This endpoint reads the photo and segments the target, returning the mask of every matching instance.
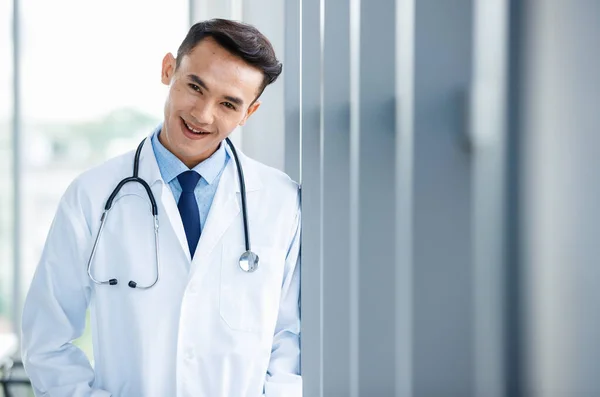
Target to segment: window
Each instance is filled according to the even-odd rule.
[[[13,89],[13,50],[11,41],[12,33],[12,0],[0,0],[0,181],[2,188],[0,192],[0,337],[4,334],[11,333],[14,329],[11,321],[12,315],[12,297],[13,291],[12,287],[14,266],[13,265],[13,241],[12,237],[13,227],[13,194],[12,139]]]
[[[23,120],[22,187],[22,216],[19,220],[24,238],[21,239],[23,296],[26,292],[40,257],[58,202],[68,185],[78,174],[112,157],[133,149],[162,119],[162,110],[167,89],[160,81],[161,60],[166,52],[174,52],[188,30],[188,0],[147,2],[142,0],[89,2],[74,0],[37,1],[21,0],[22,32],[21,92]],[[89,354],[91,345],[88,334],[79,342]]]

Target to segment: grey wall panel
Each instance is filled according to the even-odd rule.
[[[301,71],[302,75],[301,98],[301,132],[303,149],[301,163],[303,223],[302,228],[302,346],[302,372],[305,384],[304,396],[323,397],[323,309],[322,305],[323,299],[322,216],[322,175],[321,82],[320,4],[318,0],[302,0],[301,5],[302,18],[301,23]]]
[[[13,212],[12,225],[13,241],[12,250],[14,265],[13,271],[12,320],[15,331],[20,329],[23,300],[22,271],[22,228],[20,223],[22,218],[22,207],[21,202],[23,194],[22,177],[23,172],[22,133],[23,120],[21,94],[21,59],[22,37],[20,24],[21,16],[19,1],[13,0],[12,28],[13,46],[12,61],[13,81],[12,104],[13,108],[12,121],[12,141],[13,157],[12,166]],[[20,332],[16,332],[17,336],[20,341]]]
[[[324,397],[351,397],[351,352],[358,347],[351,345],[351,312],[350,263],[350,133],[350,13],[348,0],[325,1],[324,8],[325,21],[323,35],[323,81],[322,85],[323,103],[323,232],[323,328],[323,387]]]
[[[475,351],[474,371],[476,396],[501,397],[505,395],[504,352],[504,313],[506,258],[504,250],[505,212],[503,207],[504,197],[504,167],[506,136],[506,95],[507,5],[506,0],[474,0],[474,11],[473,81],[471,90],[470,129],[467,133],[473,157],[472,177],[473,193],[473,277],[474,337],[473,344]]]
[[[395,213],[396,209],[395,192],[395,74],[395,1],[369,2],[364,0],[361,4],[360,25],[360,134],[358,151],[360,156],[359,163],[359,260],[359,322],[360,363],[359,370],[360,396],[393,396],[395,392],[395,330],[393,326],[395,309]]]
[[[469,86],[471,74],[472,4],[470,0],[439,1],[424,0],[416,2],[415,15],[415,54],[414,187],[414,355],[414,395],[423,397],[432,396],[463,397],[473,395],[473,336],[472,295],[471,196],[470,158],[460,141],[465,127],[464,110],[464,95]]]
[[[396,244],[395,301],[396,305],[395,318],[396,353],[396,397],[413,397],[413,318],[414,314],[413,289],[413,237],[414,213],[413,209],[414,163],[414,52],[414,0],[396,0],[396,7],[396,113],[396,220]]]
[[[472,76],[473,4],[468,0],[447,2],[402,0],[374,2],[305,0],[300,3],[298,20],[292,3],[285,7],[288,24],[298,21],[298,33],[287,31],[286,57],[292,56],[295,39],[300,48],[299,76],[286,78],[286,152],[297,153],[294,144],[297,119],[301,144],[299,160],[303,194],[302,367],[306,396],[474,396],[475,378],[473,276],[473,191],[471,154],[463,143],[468,121],[464,113]],[[290,155],[285,169],[296,167]],[[483,207],[491,202],[483,197]]]
[[[190,18],[190,26],[200,21],[212,18],[233,18],[231,1],[215,0],[189,0]]]
[[[284,154],[284,170],[293,180],[300,181],[300,91],[301,87],[300,60],[300,0],[287,0],[284,7],[285,21],[284,35],[285,40],[284,47],[284,70],[282,78],[283,79],[284,101]]]
[[[504,243],[506,259],[504,280],[505,288],[505,307],[504,348],[505,356],[504,367],[506,396],[524,397],[524,370],[528,365],[528,358],[524,347],[523,328],[524,312],[522,281],[523,277],[522,238],[523,229],[521,224],[522,210],[521,197],[523,149],[521,144],[523,132],[522,124],[523,106],[523,65],[525,42],[524,30],[528,23],[525,11],[526,3],[520,0],[508,0],[508,16],[509,20],[507,74],[508,72],[506,111],[507,120],[505,161],[504,165],[505,179],[504,210],[506,214],[505,242]]]

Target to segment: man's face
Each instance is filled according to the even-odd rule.
[[[183,56],[177,69],[175,59],[172,54],[168,54],[163,58],[162,73],[162,82],[170,87],[164,110],[164,124],[160,136],[161,143],[184,163],[191,168],[211,156],[222,141],[239,125],[243,125],[247,119],[260,105],[259,100],[251,105],[259,91],[263,80],[262,72],[226,50],[213,39],[209,37],[204,39],[187,55]]]

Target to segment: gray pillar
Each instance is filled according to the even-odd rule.
[[[360,33],[358,66],[358,81],[351,82],[358,85],[358,107],[357,111],[358,135],[352,142],[352,152],[358,154],[351,159],[359,164],[352,170],[359,174],[351,176],[358,191],[358,240],[351,242],[358,245],[358,278],[359,326],[358,331],[359,353],[359,396],[393,396],[395,392],[396,356],[394,318],[396,310],[395,291],[395,234],[396,192],[395,97],[396,93],[395,80],[395,15],[395,1],[360,1]]]
[[[13,297],[12,317],[13,325],[13,331],[20,341],[21,313],[23,302],[23,289],[21,273],[23,264],[21,227],[22,215],[22,206],[21,202],[23,190],[22,183],[23,172],[22,161],[22,137],[23,127],[21,109],[21,40],[22,36],[20,28],[21,14],[18,0],[13,0],[13,19],[12,24],[13,52],[12,56],[13,68],[13,95],[12,99],[13,105],[12,131],[13,167],[12,173],[13,181],[12,223],[13,229]]]
[[[396,287],[395,301],[396,305],[395,317],[396,351],[396,397],[413,397],[413,359],[414,355],[413,338],[414,301],[413,296],[413,238],[414,216],[413,212],[414,162],[414,78],[415,52],[414,44],[415,26],[415,5],[413,0],[396,0],[396,113],[396,201],[397,205],[396,218],[396,270],[394,275]]]
[[[285,150],[284,159],[284,171],[293,179],[300,182],[300,150],[301,146],[300,137],[300,96],[301,88],[300,81],[301,77],[300,38],[300,0],[286,0],[284,11],[285,15],[284,44],[284,59],[285,63],[283,76],[284,108],[285,131],[284,140],[284,146]]]
[[[324,2],[304,0],[302,6],[302,143],[303,223],[303,372],[306,396],[392,396],[396,387],[395,298],[395,96],[395,39],[394,35],[395,3],[390,1],[373,4],[357,1],[338,1]]]
[[[505,206],[506,102],[508,7],[506,0],[474,0],[474,25],[473,75],[469,99],[469,123],[466,136],[468,148],[472,153],[473,215],[473,296],[474,318],[474,396],[497,397],[506,396],[504,364],[505,360],[504,342],[505,338],[505,281],[507,256],[505,252]]]
[[[350,176],[350,49],[350,9],[348,0],[326,1],[324,5],[323,56],[322,60],[323,79],[322,83],[323,117],[322,145],[323,255],[323,397],[351,397],[353,380],[352,365],[357,366],[356,357],[358,351],[351,320],[357,321],[356,312],[352,313],[356,306],[352,304],[354,290],[351,285],[351,278],[356,275],[351,260],[350,229],[351,225],[350,208],[351,185]]]
[[[472,154],[464,144],[467,120],[465,116],[467,92],[471,90],[473,6],[469,0],[447,2],[402,0],[376,2],[303,0],[301,29],[301,112],[303,207],[303,372],[306,396],[474,396],[474,293],[472,228]]]
[[[598,237],[600,233],[600,182],[596,174],[600,166],[600,113],[597,106],[600,101],[600,53],[598,46],[600,35],[600,1],[531,1],[526,4],[527,23],[522,40],[526,44],[523,50],[523,150],[523,244],[524,282],[522,286],[526,310],[523,316],[527,359],[525,391],[528,396],[560,397],[564,396],[579,397],[600,395],[600,378],[598,372],[600,357],[600,319],[598,312],[600,305],[600,274]]]
[[[414,125],[414,168],[413,229],[414,251],[413,259],[414,319],[413,329],[414,369],[414,396],[473,397],[473,361],[474,357],[472,247],[472,195],[471,158],[463,143],[466,121],[464,116],[466,92],[470,90],[472,67],[472,0],[439,1],[435,0],[418,0],[415,4]]]
[[[301,36],[300,58],[301,86],[301,102],[300,129],[302,150],[300,174],[302,183],[302,265],[301,280],[302,290],[301,294],[302,316],[302,372],[305,396],[324,397],[323,389],[324,373],[323,354],[324,332],[323,290],[331,286],[323,286],[323,231],[322,227],[323,207],[322,199],[323,195],[322,176],[323,165],[321,156],[323,131],[321,124],[322,107],[321,92],[321,70],[322,54],[320,40],[320,9],[319,0],[302,0],[300,28]]]

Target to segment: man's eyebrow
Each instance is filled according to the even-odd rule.
[[[241,106],[243,105],[243,101],[241,98],[229,96],[225,96],[224,98],[229,101],[239,106]]]
[[[209,88],[207,86],[198,76],[194,74],[191,74],[187,77],[199,86],[206,90],[206,91],[210,92]],[[227,95],[223,97],[227,100],[239,106],[242,106],[244,102],[241,98]]]
[[[210,91],[206,84],[196,75],[192,74],[188,75],[188,78],[193,81],[198,85],[207,91]]]

